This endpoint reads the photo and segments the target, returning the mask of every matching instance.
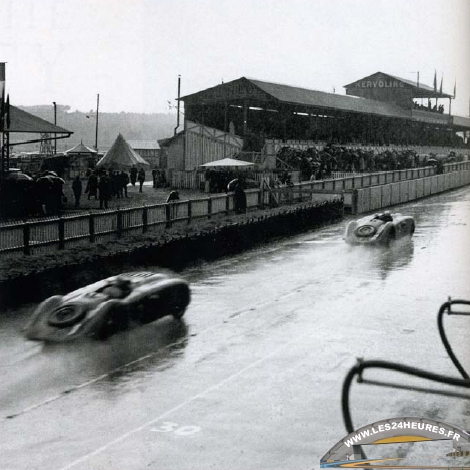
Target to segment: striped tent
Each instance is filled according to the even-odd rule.
[[[100,167],[113,170],[122,170],[129,169],[135,166],[138,168],[143,167],[147,170],[150,166],[149,163],[134,151],[129,145],[121,134],[119,134],[112,146],[105,155],[101,158],[97,164],[97,167]]]

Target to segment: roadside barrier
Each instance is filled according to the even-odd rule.
[[[424,197],[436,194],[470,184],[470,170],[467,169],[452,173],[442,174],[414,180],[403,181],[379,186],[352,190],[352,194],[350,207],[353,214],[359,214],[415,200]]]

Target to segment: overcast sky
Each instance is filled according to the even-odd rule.
[[[6,84],[12,103],[20,105],[50,104],[54,101],[82,111],[96,108],[96,94],[100,93],[100,112],[168,112],[168,102],[177,97],[177,76],[182,75],[182,95],[191,93],[244,76],[329,92],[344,93],[343,85],[379,71],[416,81],[416,72],[420,70],[420,81],[432,86],[435,68],[439,79],[444,76],[443,91],[452,94],[457,79],[457,96],[452,105],[453,114],[468,116],[470,95],[470,0],[0,0],[0,61],[6,61]]]

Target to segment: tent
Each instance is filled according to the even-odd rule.
[[[91,148],[84,145],[82,141],[81,142],[81,143],[70,149],[64,152],[67,155],[75,155],[82,156],[86,155],[89,156],[98,154],[97,150]]]
[[[235,159],[229,158],[225,158],[223,159],[206,163],[200,166],[203,167],[231,167],[229,168],[236,167],[241,167],[252,166],[255,164],[253,163]]]
[[[102,167],[114,170],[120,170],[129,169],[135,166],[138,168],[143,167],[147,170],[151,165],[132,149],[121,134],[119,134],[112,146],[105,155],[101,158],[97,164],[97,167]]]

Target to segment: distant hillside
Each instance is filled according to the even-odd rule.
[[[113,143],[119,132],[128,140],[154,140],[172,136],[176,121],[176,116],[172,114],[164,114],[160,113],[154,114],[126,113],[128,112],[114,113],[100,112],[98,126],[98,147],[100,151],[107,150]],[[82,141],[87,146],[94,147],[96,125],[95,112],[91,111],[87,113],[78,111],[70,112],[70,106],[57,105],[57,125],[73,132],[70,138],[57,141],[57,151],[60,152],[71,148]],[[19,108],[50,122],[54,123],[54,110],[52,105],[39,105],[37,106],[18,106]],[[32,144],[25,146],[14,147],[14,152],[21,151],[32,151],[39,150],[39,144]],[[28,135],[12,134],[12,141],[17,141],[37,138],[37,135]]]

